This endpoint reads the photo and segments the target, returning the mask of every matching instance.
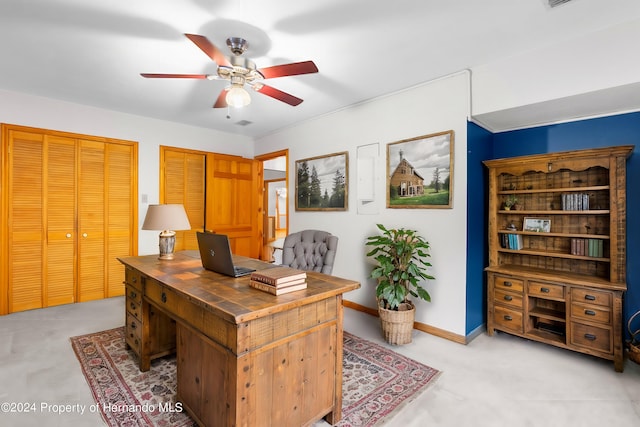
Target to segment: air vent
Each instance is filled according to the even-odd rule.
[[[236,125],[242,126],[246,126],[250,124],[252,124],[252,122],[247,120],[242,120],[237,122],[236,121]]]
[[[550,8],[553,8],[569,2],[573,0],[548,0],[548,4]]]

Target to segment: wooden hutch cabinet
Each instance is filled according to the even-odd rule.
[[[616,371],[623,371],[622,300],[626,285],[626,160],[633,150],[634,146],[619,146],[484,161],[489,170],[489,244],[487,333],[491,336],[496,330],[614,361]],[[504,203],[508,200],[515,203],[510,209]]]

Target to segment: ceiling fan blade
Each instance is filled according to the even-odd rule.
[[[258,71],[263,74],[265,79],[287,76],[290,76],[304,74],[317,73],[318,69],[313,61],[303,61],[305,62],[300,62],[267,67],[259,69]]]
[[[255,85],[254,88],[256,91],[263,94],[286,103],[292,106],[296,106],[303,102],[303,100],[280,90],[274,88],[270,86],[264,85]]]
[[[227,90],[223,89],[220,93],[214,105],[213,104],[213,108],[226,108],[227,106],[226,98]]]
[[[191,40],[195,44],[219,66],[232,66],[232,65],[223,53],[205,37],[200,35],[190,34],[185,34],[185,36]]]
[[[147,78],[174,78],[197,79],[207,79],[209,75],[205,74],[169,74],[147,73],[141,73],[141,76]]]

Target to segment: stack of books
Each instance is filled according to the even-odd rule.
[[[307,288],[306,275],[305,271],[283,266],[279,267],[275,267],[262,270],[256,271],[251,274],[249,283],[251,287],[267,292],[274,295],[279,295]]]

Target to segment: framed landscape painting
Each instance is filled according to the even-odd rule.
[[[453,191],[453,160],[454,134],[453,130],[407,139],[387,144],[387,208],[451,208]]]
[[[327,155],[299,160],[295,162],[296,179],[295,184],[295,211],[340,211],[347,210],[348,204],[348,152],[340,152]]]

